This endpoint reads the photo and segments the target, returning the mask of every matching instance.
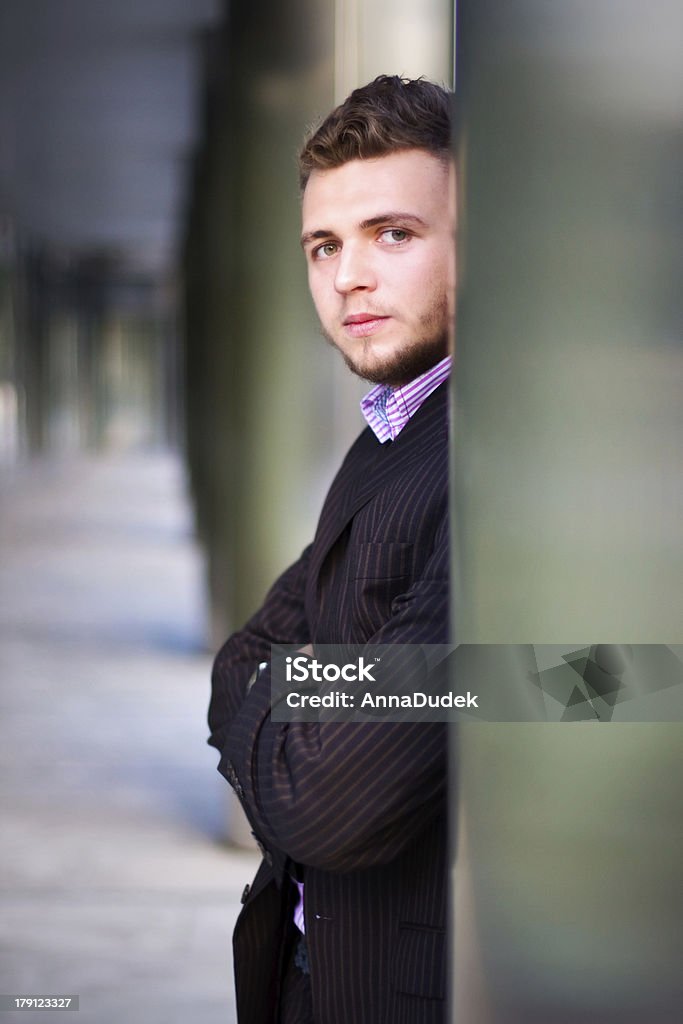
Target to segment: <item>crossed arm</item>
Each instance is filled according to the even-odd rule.
[[[303,597],[310,548],[275,584],[259,612],[226,643],[216,659],[209,721],[213,732],[209,741],[222,752],[219,770],[233,781],[237,777],[240,795],[254,829],[267,847],[277,848],[299,863],[332,871],[349,871],[391,861],[442,811],[446,784],[446,727],[442,724],[369,722],[276,723],[270,718],[270,673],[263,672],[247,695],[247,681],[256,663],[270,658],[270,643],[310,643],[310,632],[304,612]],[[447,639],[448,599],[448,534],[445,520],[432,553],[419,579],[393,602],[389,619],[369,641],[373,644],[445,643]]]

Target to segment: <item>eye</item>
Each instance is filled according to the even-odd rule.
[[[327,242],[315,248],[312,252],[312,258],[315,260],[324,260],[333,257],[337,252],[339,248],[338,244],[334,242]]]
[[[407,241],[410,236],[407,230],[396,228],[384,229],[380,234],[380,238],[389,245],[397,245]]]

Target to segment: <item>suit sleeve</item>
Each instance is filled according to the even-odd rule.
[[[242,629],[230,636],[219,652],[214,662],[212,674],[212,690],[208,716],[210,732],[208,743],[223,752],[229,727],[242,704],[250,677],[261,661],[271,659],[271,644],[299,642],[303,645],[311,641],[304,606],[305,581],[311,550],[310,544],[298,560],[281,575],[269,591],[263,605]]]
[[[229,728],[220,771],[239,781],[243,803],[265,847],[275,847],[303,865],[343,872],[391,862],[442,811],[447,779],[447,729],[440,723],[335,722],[275,724],[270,717],[270,678],[266,672],[247,696]],[[369,642],[374,644],[447,643],[449,583],[448,520],[444,515],[432,553],[420,578],[393,603],[391,616]]]

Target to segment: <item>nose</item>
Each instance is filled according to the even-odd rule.
[[[343,247],[337,258],[335,281],[335,288],[341,295],[357,290],[374,290],[377,284],[375,271],[372,260],[372,255],[367,246],[362,243],[347,242]]]

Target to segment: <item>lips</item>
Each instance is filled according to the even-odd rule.
[[[391,318],[387,316],[380,315],[367,312],[347,316],[343,321],[343,325],[348,333],[354,338],[364,337],[380,329],[385,322]]]
[[[344,325],[367,322],[367,321],[379,319],[387,319],[383,316],[375,313],[365,312],[361,313],[350,315],[344,320]]]

